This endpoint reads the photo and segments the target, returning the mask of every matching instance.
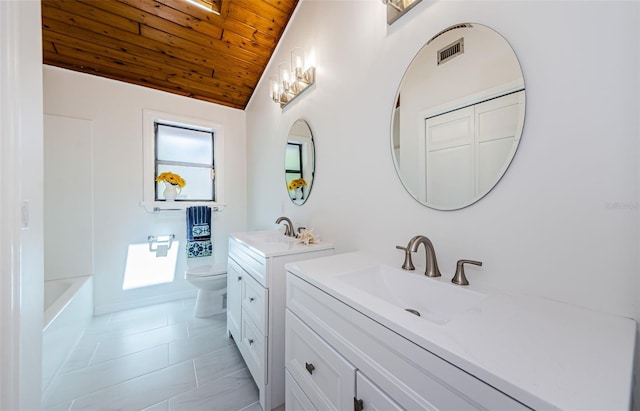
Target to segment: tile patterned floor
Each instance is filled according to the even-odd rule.
[[[226,337],[226,314],[199,319],[192,316],[195,299],[189,299],[115,313],[95,318],[61,369],[43,393],[43,410],[132,410],[175,411],[180,410],[261,411],[258,389],[232,339]]]

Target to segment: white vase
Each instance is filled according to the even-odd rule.
[[[302,199],[303,195],[303,192],[301,187],[297,188],[296,187],[295,194],[295,199],[298,200]]]
[[[178,185],[174,185],[165,181],[165,188],[163,192],[163,195],[166,201],[174,201],[180,193],[181,189]]]

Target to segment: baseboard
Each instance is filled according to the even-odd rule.
[[[96,305],[94,308],[94,314],[95,316],[107,314],[114,312],[157,304],[188,298],[195,298],[197,294],[197,289],[192,290],[187,290],[175,293],[151,297],[113,304]]]

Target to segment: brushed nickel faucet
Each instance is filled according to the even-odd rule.
[[[418,235],[411,239],[406,247],[396,246],[397,249],[405,250],[405,259],[403,263],[402,268],[406,270],[415,270],[412,260],[411,253],[417,251],[421,243],[425,246],[426,258],[426,264],[425,275],[429,277],[440,277],[441,275],[438,267],[435,250],[431,241],[426,236]]]
[[[483,264],[481,261],[467,260],[458,260],[455,274],[451,281],[452,283],[460,285],[470,285],[466,277],[464,269],[464,264],[472,264],[480,266]]]
[[[285,235],[290,237],[294,237],[296,236],[294,226],[290,219],[286,217],[282,216],[275,221],[276,224],[280,224],[282,222],[286,223],[285,224]]]

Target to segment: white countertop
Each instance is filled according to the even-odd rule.
[[[265,231],[256,231],[231,233],[230,237],[247,246],[259,254],[267,258],[277,256],[302,253],[329,249],[333,249],[334,245],[329,242],[321,241],[316,244],[308,244],[299,243],[297,238],[292,237],[288,237],[278,231],[271,230]]]
[[[360,252],[356,252],[287,264],[287,270],[337,298],[372,319],[509,395],[535,409],[613,410],[630,408],[636,323],[631,319],[600,313],[558,302],[519,295],[512,295],[487,288],[471,285],[464,288],[488,295],[471,309],[443,324],[436,324],[410,314],[399,308],[345,283],[338,278],[348,272],[377,265],[375,256]],[[443,281],[455,287],[448,278],[431,279],[417,272],[426,281]]]

